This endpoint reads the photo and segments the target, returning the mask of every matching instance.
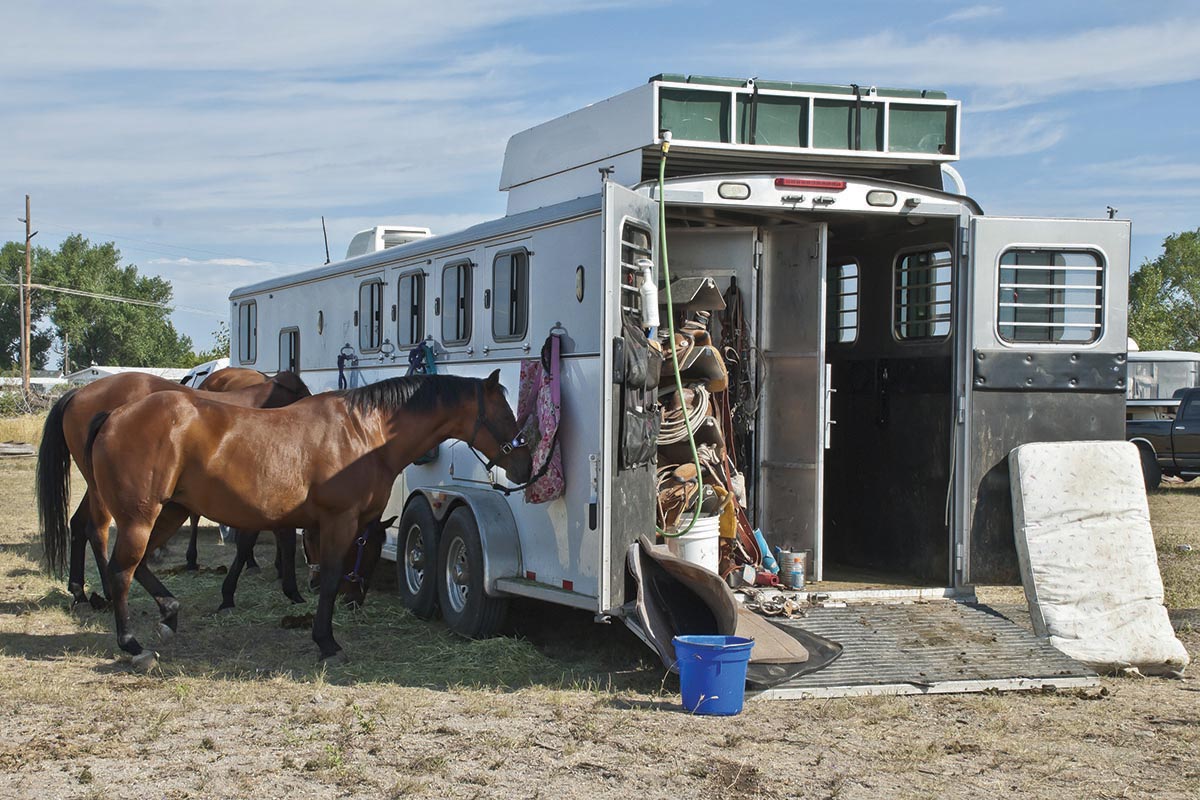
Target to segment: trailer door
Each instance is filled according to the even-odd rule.
[[[600,611],[611,610],[624,604],[626,550],[642,534],[654,540],[655,522],[655,444],[651,441],[649,458],[634,466],[627,465],[628,459],[641,460],[628,447],[637,436],[623,436],[657,412],[654,403],[654,391],[627,385],[622,374],[625,349],[643,345],[632,331],[642,329],[640,294],[643,273],[636,262],[647,257],[652,261],[656,281],[658,273],[659,228],[657,202],[608,180],[603,185],[603,349],[602,391],[603,395],[602,450],[594,477],[599,483],[599,520],[594,509],[588,522],[594,529],[599,525],[601,554]],[[628,320],[630,330],[622,325]]]
[[[1130,224],[1124,221],[973,217],[963,235],[964,261],[970,265],[957,326],[963,346],[959,348],[956,382],[959,394],[957,418],[954,567],[956,584],[1019,582],[1013,535],[1008,459],[1011,449],[1028,442],[1083,440],[1118,440],[1124,438],[1127,332],[1127,306]]]

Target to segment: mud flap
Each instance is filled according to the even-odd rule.
[[[672,640],[675,635],[739,635],[754,639],[755,643],[747,673],[747,681],[757,688],[768,688],[825,667],[841,654],[842,648],[838,643],[796,627],[783,628],[741,607],[727,585],[714,573],[674,556],[663,546],[652,545],[645,536],[629,546],[627,557],[626,603],[622,608],[622,620],[642,641],[658,653],[665,666],[676,672],[676,657]]]

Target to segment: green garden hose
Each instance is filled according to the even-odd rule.
[[[700,462],[688,413],[684,399],[682,379],[675,342],[674,313],[668,259],[666,214],[664,192],[666,159],[670,144],[669,133],[662,142],[658,184],[660,241],[661,261],[665,286],[669,340],[674,379],[680,403],[683,407],[683,417],[690,449],[696,469],[697,492],[695,498],[695,507],[690,521],[685,528],[674,533],[670,533],[656,526],[656,531],[666,538],[675,538],[686,534],[691,531],[699,517],[703,500],[703,482]]]

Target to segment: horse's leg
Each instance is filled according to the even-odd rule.
[[[304,597],[299,593],[296,578],[295,558],[296,552],[296,529],[279,529],[274,531],[276,540],[277,556],[283,592],[293,603],[304,603]]]
[[[309,588],[315,590],[319,589],[320,581],[320,551],[319,528],[307,528],[303,530],[302,544],[306,562],[309,572]]]
[[[261,568],[255,558],[252,545],[246,557],[246,562],[245,567],[247,574],[258,574],[261,572]],[[257,531],[254,542],[257,542]]]
[[[86,494],[70,520],[71,541],[70,546],[70,568],[68,582],[68,589],[72,596],[72,607],[88,602],[85,588],[85,562],[88,543],[88,512],[89,502]]]
[[[112,597],[111,583],[109,575],[108,542],[109,530],[112,523],[112,516],[97,502],[89,502],[90,507],[85,529],[86,537],[91,546],[98,573],[102,584],[103,596],[93,593],[88,600],[94,609],[102,610],[108,606],[108,598]]]
[[[234,560],[225,579],[222,584],[222,602],[218,610],[221,611],[235,608],[234,596],[240,575],[248,560],[252,556],[253,548],[260,532],[237,529],[235,533],[236,552]]]
[[[357,530],[358,524],[357,516],[341,515],[337,517],[323,516],[320,521],[321,538],[321,564],[319,601],[314,619],[312,638],[321,650],[321,660],[333,659],[341,654],[339,660],[346,660],[342,650],[333,637],[332,620],[336,597],[342,576],[340,568],[349,545]]]
[[[191,530],[189,544],[186,553],[186,571],[198,571],[198,553],[197,544],[200,515],[193,514],[190,518],[190,522]]]
[[[163,640],[170,640],[178,630],[178,620],[179,602],[152,572],[143,556],[142,562],[137,566],[134,576],[154,598],[160,610],[160,623],[158,627],[158,633]],[[188,510],[176,504],[168,504],[161,511],[156,521],[147,544],[146,555],[152,553],[166,543],[177,530],[189,514]]]
[[[120,527],[112,558],[108,565],[110,592],[110,597],[114,613],[118,644],[121,649],[133,657],[135,669],[146,670],[153,666],[156,660],[153,653],[144,653],[143,648],[130,631],[128,607],[129,590],[134,574],[142,560],[154,525],[143,519],[125,521]]]
[[[280,546],[280,539],[279,530],[275,531],[276,537],[276,546],[274,566],[276,574],[276,580],[284,580],[283,550]],[[294,554],[295,550],[293,541],[292,547],[293,563],[294,565]]]

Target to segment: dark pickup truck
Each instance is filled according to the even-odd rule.
[[[1141,454],[1144,478],[1147,489],[1157,488],[1163,475],[1177,476],[1186,481],[1200,475],[1200,388],[1194,388],[1186,391],[1182,396],[1174,419],[1131,419],[1126,422],[1126,439],[1137,445]]]

